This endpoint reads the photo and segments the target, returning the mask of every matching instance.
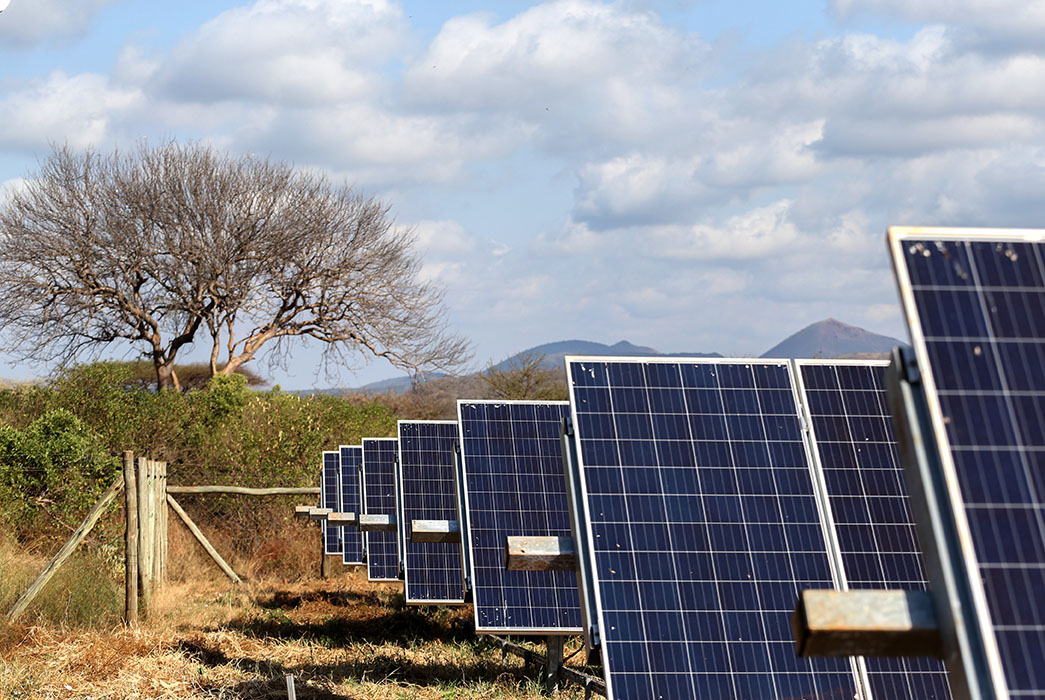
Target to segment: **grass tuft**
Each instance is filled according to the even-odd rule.
[[[112,566],[106,555],[82,549],[74,553],[37,596],[19,620],[31,624],[79,628],[108,628],[120,622],[123,604],[122,587],[112,580]],[[0,534],[0,610],[6,612],[48,563],[48,559],[28,554],[18,549],[11,537]]]

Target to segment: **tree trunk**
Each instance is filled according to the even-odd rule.
[[[157,390],[162,391],[176,388],[176,383],[174,377],[174,367],[172,362],[164,363],[159,360],[154,360],[157,379]]]

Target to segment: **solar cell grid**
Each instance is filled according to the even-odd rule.
[[[396,510],[394,469],[397,441],[393,438],[375,438],[362,440],[363,458],[363,491],[364,495],[363,512],[376,515],[395,515]],[[373,581],[389,581],[398,579],[399,570],[398,538],[396,532],[368,532],[364,535],[367,554],[368,578]]]
[[[843,563],[843,573],[849,588],[923,590],[927,589],[921,562],[921,554],[893,431],[885,388],[886,362],[828,361],[796,361],[804,403],[810,420],[810,435],[815,447],[814,456],[823,474]],[[917,698],[942,699],[951,698],[946,671],[940,661],[928,658],[865,658],[872,696],[878,700]]]
[[[404,571],[406,603],[464,603],[461,543],[412,543],[409,538],[410,522],[416,519],[457,520],[457,498],[454,480],[453,448],[458,439],[458,425],[456,421],[398,421],[399,446],[400,512],[404,542]]]
[[[791,638],[790,616],[800,589],[836,587],[801,429],[789,364],[775,361],[655,360],[648,358],[566,358],[585,512],[576,525],[588,528],[593,547],[590,556],[607,688],[611,698],[853,698],[857,693],[853,663],[844,659],[797,659]]]
[[[510,632],[516,634],[579,633],[581,624],[576,573],[557,571],[506,571],[504,560],[505,539],[509,536],[571,536],[560,435],[562,422],[569,412],[569,402],[495,401],[458,401],[468,532],[476,632],[480,633]]]
[[[1045,282],[1045,250],[1042,232],[890,229],[891,251],[958,527],[963,536],[971,586],[996,686],[1011,697],[1045,697],[1045,513]]]
[[[335,451],[323,451],[321,507],[336,509],[338,500],[340,461],[340,454]],[[342,554],[341,546],[340,527],[328,525],[327,521],[323,520],[321,525],[324,541],[324,552],[328,555]]]
[[[362,446],[339,446],[340,460],[338,510],[343,513],[359,513],[361,509],[360,473],[362,460]],[[341,542],[344,565],[355,565],[364,563],[363,537],[359,527],[341,526]]]

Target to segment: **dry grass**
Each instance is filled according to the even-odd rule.
[[[292,583],[252,583],[239,587],[215,578],[169,584],[156,599],[150,620],[139,629],[80,630],[54,625],[0,625],[0,698],[34,699],[67,698],[115,699],[152,698],[286,698],[284,675],[294,674],[299,698],[447,699],[532,698],[542,697],[534,668],[527,673],[515,656],[502,661],[500,652],[473,633],[470,608],[421,608],[404,606],[397,586],[367,583],[363,570],[353,570],[333,580]],[[584,694],[572,688],[560,696],[571,700]]]

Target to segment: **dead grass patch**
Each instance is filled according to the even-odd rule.
[[[502,661],[500,651],[473,633],[470,608],[404,607],[397,586],[367,583],[363,571],[353,571],[333,580],[289,584],[253,582],[238,587],[217,577],[170,584],[156,596],[149,621],[139,629],[80,630],[42,625],[0,626],[0,697],[31,700],[74,697],[100,699],[171,698],[285,699],[285,674],[295,675],[298,697],[303,699],[446,700],[532,699],[542,697],[534,668],[527,672],[514,656]],[[569,689],[560,696],[568,700],[584,697],[579,689]]]

